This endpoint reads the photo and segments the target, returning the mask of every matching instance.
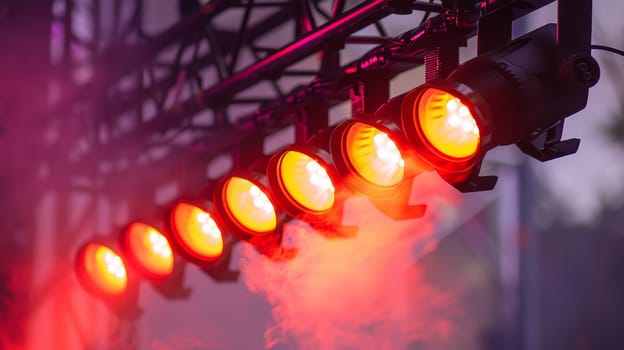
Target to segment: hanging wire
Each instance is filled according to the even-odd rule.
[[[623,56],[624,56],[624,50],[622,50],[608,46],[600,45],[591,45],[591,49],[596,50],[602,50],[617,54]]]
[[[421,20],[420,25],[424,25],[425,23],[428,19],[431,13],[431,11],[427,10],[424,14]],[[429,0],[429,3],[432,4],[434,3],[434,0]]]

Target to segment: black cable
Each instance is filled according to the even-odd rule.
[[[423,25],[428,19],[431,13],[429,10],[425,12],[421,20],[420,25]],[[434,3],[434,0],[429,0],[429,3],[432,4]]]
[[[608,51],[609,52],[614,53],[619,55],[624,56],[624,50],[620,50],[616,48],[611,47],[602,45],[591,45],[591,49]]]

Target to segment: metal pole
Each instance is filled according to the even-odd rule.
[[[521,224],[521,210],[522,182],[518,164],[502,164],[498,169],[497,173],[501,179],[498,189],[498,203],[495,210],[497,219],[496,228],[498,233],[499,247],[499,274],[501,290],[500,301],[500,335],[498,344],[494,344],[496,349],[515,350],[520,350],[520,343],[518,345],[520,323],[519,316],[521,308],[520,300],[521,270],[520,263],[519,236]]]
[[[217,101],[225,102],[237,93],[254,84],[278,74],[289,65],[302,59],[321,49],[328,39],[338,36],[346,36],[391,13],[393,9],[389,0],[375,0],[361,5],[353,9],[335,21],[330,22],[289,45],[272,55],[243,70],[226,80],[204,91],[205,101],[212,105]]]
[[[540,283],[541,279],[540,274],[540,239],[536,227],[533,215],[535,206],[537,202],[535,187],[535,178],[532,173],[528,160],[524,159],[522,163],[518,166],[520,180],[519,184],[520,194],[520,216],[523,228],[522,232],[524,245],[520,251],[521,274],[521,281],[520,290],[522,297],[521,311],[522,331],[522,350],[539,350],[541,346],[541,288]]]

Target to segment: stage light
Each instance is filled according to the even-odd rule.
[[[280,160],[280,165],[279,170],[284,186],[293,199],[307,209],[318,212],[323,212],[329,210],[334,203],[334,193],[335,189],[331,179],[322,165],[317,161],[303,153],[295,151],[286,151]]]
[[[266,176],[258,171],[259,167],[266,171],[266,159],[263,158],[248,169],[237,171],[221,179],[215,184],[213,194],[213,203],[216,216],[217,224],[238,239],[245,241],[252,245],[262,254],[273,260],[288,260],[295,257],[297,249],[282,246],[282,230],[286,217],[281,209],[274,204],[274,200],[266,184]]]
[[[230,282],[238,280],[240,272],[231,269],[232,246],[238,241],[233,237],[223,232],[214,213],[209,205],[204,205],[201,201],[193,199],[184,199],[173,202],[169,209],[166,223],[171,241],[175,251],[181,255],[186,260],[196,265],[204,272],[212,277],[217,282]]]
[[[477,151],[479,144],[479,129],[473,116],[468,106],[462,102],[459,98],[445,91],[437,89],[430,88],[424,90],[419,97],[416,106],[416,110],[414,114],[418,119],[418,124],[421,128],[425,139],[440,152],[450,157],[461,158],[473,156]]]
[[[293,217],[298,217],[303,213],[317,216],[321,216],[329,212],[336,203],[336,195],[335,180],[336,176],[331,168],[329,154],[325,151],[325,156],[319,150],[303,146],[291,146],[273,155],[269,161],[267,168],[267,178],[271,191],[285,211]]]
[[[174,255],[168,240],[162,233],[155,228],[142,222],[133,222],[122,232],[121,241],[122,246],[129,260],[140,273],[148,279],[159,280],[164,280],[172,276],[174,269]]]
[[[120,255],[111,248],[105,245],[91,242],[83,246],[78,253],[75,267],[77,275],[80,281],[85,288],[94,294],[105,299],[113,299],[122,297],[126,292],[128,285],[128,276],[125,264]]]
[[[112,311],[122,318],[136,320],[142,312],[138,305],[138,282],[133,272],[127,264],[127,259],[116,246],[112,237],[96,237],[82,246],[77,253],[74,267],[77,278],[84,289],[104,302]]]
[[[410,92],[403,98],[398,99],[402,104],[400,108],[402,128],[407,138],[418,155],[427,163],[429,168],[437,170],[442,177],[452,184],[460,183],[468,178],[484,152],[483,141],[489,139],[489,131],[480,110],[466,98],[459,86],[454,85],[445,80],[441,80],[426,84]]]
[[[279,207],[292,217],[305,222],[316,228],[319,233],[329,238],[336,238],[353,237],[357,231],[357,226],[342,226],[343,209],[345,200],[352,196],[353,192],[343,185],[343,181],[335,166],[329,150],[331,129],[327,128],[319,131],[304,143],[291,145],[277,152],[269,159],[266,169],[266,177],[269,188]]]
[[[225,226],[235,234],[239,234],[243,240],[250,236],[262,236],[272,234],[278,229],[277,214],[275,207],[264,184],[257,179],[252,177],[234,176],[229,176],[218,182],[215,192],[214,204],[220,218],[223,222]]]
[[[224,241],[223,234],[216,222],[213,214],[199,206],[186,201],[178,201],[171,207],[168,223],[172,237],[172,243],[175,243],[179,248],[180,253],[193,260],[201,263],[206,262],[212,262],[220,258],[224,251]]]
[[[420,156],[445,179],[464,191],[491,189],[495,183],[495,177],[478,177],[479,166],[486,152],[499,145],[516,144],[522,151],[539,160],[544,161],[575,153],[579,145],[579,139],[561,140],[564,119],[585,108],[589,88],[595,84],[599,75],[599,69],[592,57],[581,52],[570,57],[558,57],[556,25],[549,24],[514,40],[508,44],[465,62],[443,79],[434,79],[400,97],[390,100],[390,104],[401,101],[400,111],[403,131],[411,144]]]
[[[345,121],[337,126],[332,133],[331,140],[331,153],[337,168],[347,185],[357,192],[373,197],[388,197],[405,180],[405,160],[394,136],[398,135],[399,130],[392,130],[384,124],[352,119]]]

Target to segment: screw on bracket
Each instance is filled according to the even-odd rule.
[[[559,74],[565,90],[572,93],[592,87],[597,83],[600,77],[600,69],[596,60],[589,55],[581,53],[579,54],[575,54],[565,58],[561,61],[559,69]]]

